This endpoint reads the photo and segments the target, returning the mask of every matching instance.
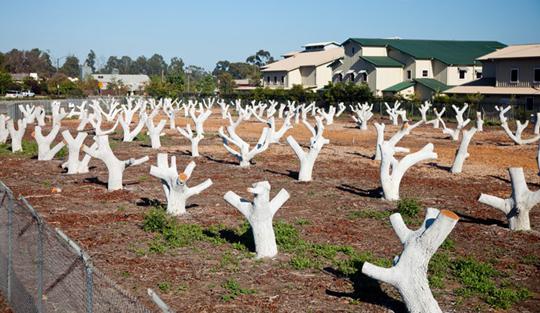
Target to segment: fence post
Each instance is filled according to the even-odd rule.
[[[86,312],[88,313],[92,313],[93,311],[93,276],[91,264],[86,260],[84,256],[83,255],[83,260],[85,268],[86,282],[86,304],[87,302],[86,308]]]
[[[39,313],[43,312],[43,267],[44,263],[43,252],[43,220],[35,209],[27,202],[26,198],[20,196],[19,199],[29,211],[36,222],[38,228],[37,249],[36,271],[37,273],[37,310]]]
[[[8,226],[7,224],[8,230],[8,245],[7,268],[7,299],[8,303],[11,303],[11,291],[12,269],[13,245],[12,243],[13,239],[13,211],[14,201],[13,196],[8,193]]]

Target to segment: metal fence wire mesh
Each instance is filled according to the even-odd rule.
[[[61,231],[50,228],[24,198],[15,199],[11,191],[0,180],[0,290],[15,313],[48,312],[150,312],[145,306],[122,289],[92,265],[87,255]]]

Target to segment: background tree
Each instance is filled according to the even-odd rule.
[[[85,61],[86,64],[91,68],[93,73],[96,72],[96,55],[94,51],[92,50],[90,50]]]
[[[226,72],[221,74],[218,77],[218,87],[219,89],[221,94],[232,94],[234,91],[235,86],[234,77],[229,73]]]
[[[134,68],[133,60],[128,56],[122,56],[119,61],[118,64],[118,69],[120,74],[138,74]]]
[[[139,56],[135,61],[134,66],[133,64],[134,71],[135,73],[140,74],[148,74],[147,58],[144,56]]]
[[[35,93],[36,94],[41,94],[41,92],[42,92],[40,83],[33,78],[31,77],[25,77],[23,81],[23,89],[25,90],[29,90]]]
[[[196,89],[198,93],[205,94],[212,94],[215,92],[216,86],[215,80],[213,76],[209,74],[207,74],[199,80],[197,81],[196,85]]]
[[[52,64],[49,54],[36,48],[28,51],[13,49],[4,55],[4,61],[3,61],[5,70],[10,73],[27,73],[36,72],[40,76],[45,77],[49,77],[56,71]]]
[[[73,56],[68,56],[59,71],[60,72],[70,77],[79,77],[80,75],[80,70],[79,61],[77,57]]]
[[[7,90],[9,90],[10,87],[13,83],[12,79],[10,74],[6,72],[0,71],[0,96],[4,96]]]
[[[162,56],[158,54],[154,54],[153,56],[148,59],[146,63],[147,69],[147,75],[163,75],[167,74],[167,65]]]
[[[254,55],[250,56],[246,59],[246,63],[256,66],[260,68],[270,63],[274,62],[274,58],[271,56],[270,52],[261,49]]]
[[[119,69],[120,65],[120,60],[115,56],[110,56],[107,61],[107,62],[104,67],[100,70],[101,73],[106,74],[111,74],[115,69]]]

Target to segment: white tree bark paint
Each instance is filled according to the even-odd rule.
[[[309,151],[306,153],[303,149],[292,136],[287,136],[287,141],[297,156],[300,162],[300,168],[298,177],[299,181],[307,182],[312,180],[312,173],[315,162],[321,150],[325,144],[329,144],[329,140],[323,137],[324,126],[323,125],[322,118],[316,116],[316,128],[313,128],[307,121],[303,121],[312,134],[310,141]]]
[[[510,230],[531,230],[529,214],[530,214],[530,210],[540,202],[540,190],[534,192],[529,190],[524,175],[523,168],[509,168],[509,172],[511,180],[512,192],[510,198],[504,199],[498,197],[485,194],[481,194],[478,201],[500,210],[507,216]]]
[[[194,157],[198,157],[200,156],[199,151],[199,144],[200,140],[204,139],[204,135],[198,133],[195,135],[191,129],[191,128],[190,124],[187,124],[186,129],[181,128],[177,126],[177,131],[191,142],[191,156]]]
[[[228,115],[228,111],[230,107],[230,105],[226,104],[224,100],[220,100],[218,103],[219,107],[220,105],[220,110],[222,119],[226,119]]]
[[[458,149],[456,152],[455,158],[453,164],[451,168],[451,173],[461,173],[464,161],[469,157],[468,148],[473,136],[477,131],[476,127],[471,129],[463,131],[463,135],[462,140]]]
[[[26,104],[28,105],[18,105],[19,109],[23,115],[25,123],[28,125],[33,124],[35,120],[35,106],[31,105],[33,106]]]
[[[82,160],[79,160],[80,156],[80,151],[85,139],[87,136],[87,132],[79,132],[74,139],[69,131],[70,130],[65,130],[61,133],[67,145],[68,151],[68,158],[66,162],[62,165],[63,168],[67,168],[67,174],[81,174],[89,172],[88,165],[91,158],[89,154],[85,154]],[[91,149],[97,146],[94,142],[94,146]]]
[[[395,126],[399,125],[399,117],[401,117],[403,122],[409,121],[406,117],[406,111],[404,110],[398,110],[401,105],[401,103],[397,101],[393,104],[395,105],[391,109],[387,102],[385,102],[386,110],[387,114],[388,114],[393,125]]]
[[[357,126],[361,130],[367,130],[368,128],[368,122],[373,116],[372,110],[373,108],[373,104],[369,105],[366,101],[366,103],[360,105],[359,103],[356,107],[350,107],[351,111],[357,116],[352,115],[352,119],[356,122]]]
[[[407,134],[408,136],[412,130],[422,124],[424,122],[421,120],[414,124],[412,126],[405,122],[402,126],[400,130],[393,135],[389,140],[390,144],[394,147],[396,153],[408,153],[411,151],[407,148],[401,147],[396,146],[400,140],[404,138]],[[380,123],[375,122],[374,125],[376,129],[377,133],[376,145],[375,150],[375,154],[373,158],[375,160],[381,160],[381,154],[380,147],[384,141],[384,137],[385,123],[378,124]]]
[[[133,130],[130,130],[130,123],[127,122],[126,119],[132,120],[133,119],[128,117],[129,115],[125,117],[121,114],[118,119],[120,125],[121,125],[123,132],[123,141],[126,142],[132,142],[135,138],[142,130],[144,127],[146,123],[146,115],[141,115],[136,126]]]
[[[45,109],[41,106],[37,106],[35,109],[35,116],[38,126],[39,126],[43,127],[46,126],[45,120],[46,114]]]
[[[477,111],[476,114],[476,128],[478,132],[483,132],[483,127],[484,121],[482,117],[482,113],[481,111]]]
[[[151,144],[152,149],[157,149],[161,148],[160,136],[161,136],[166,123],[166,120],[162,119],[157,125],[154,124],[153,119],[150,115],[146,120],[147,132],[150,138]]]
[[[414,313],[443,313],[431,292],[427,276],[428,265],[431,258],[453,229],[460,218],[452,211],[427,208],[426,217],[420,229],[413,231],[406,226],[400,214],[396,213],[390,216],[391,223],[403,246],[403,252],[394,259],[393,268],[384,268],[365,262],[362,268],[362,273],[372,278],[391,284],[398,289],[409,312]]]
[[[390,201],[395,201],[399,200],[399,191],[401,180],[405,173],[410,167],[419,162],[430,159],[437,159],[437,154],[433,152],[433,144],[429,143],[420,150],[416,152],[407,155],[399,161],[394,157],[395,152],[395,146],[389,141],[384,141],[380,148],[381,152],[380,178],[384,196],[384,199]]]
[[[444,130],[446,127],[444,120],[443,121],[442,117],[447,109],[444,107],[443,108],[440,112],[436,109],[438,108],[434,108],[434,112],[436,116],[436,118],[432,120],[427,122],[426,124],[432,124],[433,126],[433,128],[438,129],[442,123]]]
[[[522,135],[523,131],[527,128],[529,121],[527,121],[523,124],[518,120],[516,120],[516,126],[517,128],[515,134],[509,128],[507,119],[505,113],[512,107],[507,105],[506,109],[495,105],[495,109],[499,112],[499,117],[501,122],[501,126],[502,126],[506,134],[513,140],[515,144],[520,145],[524,145],[536,142],[536,141],[540,140],[540,135],[536,135],[535,137],[527,139],[522,139]]]
[[[537,112],[536,115],[536,119],[534,129],[534,134],[539,135],[540,133],[540,112]]]
[[[92,114],[93,118],[88,120],[94,129],[96,136],[103,136],[108,135],[114,133],[119,123],[118,118],[112,128],[108,130],[102,130],[101,126],[102,124],[102,118],[100,114]]]
[[[325,110],[320,108],[317,109],[317,113],[326,121],[326,125],[332,125],[334,121],[334,118],[336,114],[336,108],[332,105],[330,105],[328,109],[328,112],[325,112]]]
[[[204,123],[209,117],[212,113],[212,111],[208,109],[197,116],[194,109],[190,109],[190,115],[195,124],[195,131],[199,134],[204,135]]]
[[[130,158],[129,160],[122,161],[117,158],[110,147],[108,137],[107,135],[93,137],[98,145],[91,147],[84,146],[83,151],[91,156],[104,162],[108,171],[108,191],[121,190],[123,187],[122,183],[123,179],[123,173],[127,167],[138,165],[143,163],[149,160],[148,155],[139,159]]]
[[[419,110],[421,114],[421,120],[427,123],[428,122],[427,117],[427,113],[432,106],[432,105],[429,101],[425,101],[420,107]]]
[[[22,141],[27,125],[25,119],[19,119],[17,122],[18,127],[16,131],[13,120],[9,120],[7,123],[7,127],[11,138],[11,142],[12,152],[18,152],[23,150],[22,147]]]
[[[253,232],[256,251],[256,258],[271,258],[276,256],[278,252],[272,223],[274,215],[285,202],[289,199],[290,195],[285,189],[281,189],[277,195],[270,201],[270,193],[271,185],[266,181],[254,183],[252,188],[248,188],[248,192],[255,194],[253,202],[243,199],[234,192],[229,191],[224,195],[224,199],[230,204],[239,210],[246,218],[250,224]]]
[[[246,168],[250,166],[250,161],[257,155],[263,152],[268,148],[269,144],[269,129],[266,127],[264,128],[260,137],[257,143],[254,148],[250,150],[250,145],[236,134],[234,127],[228,125],[227,130],[229,137],[225,133],[223,127],[220,128],[218,132],[223,141],[223,145],[228,152],[238,159],[240,163],[240,167]],[[233,144],[239,148],[238,152],[229,145]]]
[[[340,117],[342,113],[346,110],[346,107],[344,103],[343,102],[339,102],[341,103],[338,103],[338,107],[339,109],[335,115],[335,117]]]
[[[7,128],[7,123],[10,119],[9,117],[3,114],[0,114],[0,144],[4,144],[7,140],[9,136],[9,131]]]
[[[258,115],[254,111],[253,114],[257,120],[267,125],[269,129],[269,143],[272,144],[276,143],[279,144],[281,139],[287,131],[293,127],[291,121],[292,116],[288,113],[283,122],[282,127],[278,130],[276,130],[275,119],[273,116],[268,118],[269,119],[264,119]],[[231,122],[232,124],[232,119]]]
[[[458,124],[456,127],[456,129],[451,129],[446,127],[446,125],[442,125],[444,126],[443,133],[447,135],[454,141],[460,140],[459,139],[462,128],[464,128],[470,121],[470,119],[465,120],[462,124]]]
[[[157,166],[151,166],[150,173],[153,176],[160,179],[163,185],[167,201],[167,213],[173,216],[181,215],[186,213],[186,202],[190,197],[200,193],[212,185],[212,180],[208,179],[202,183],[194,187],[188,187],[187,182],[190,178],[193,171],[196,165],[192,160],[182,173],[178,173],[176,162],[176,157],[172,155],[170,165],[168,162],[168,157],[166,153],[159,153],[157,156]]]
[[[32,135],[36,141],[38,146],[38,160],[45,161],[52,160],[57,153],[65,146],[65,142],[60,142],[52,148],[50,147],[57,135],[60,129],[60,125],[55,123],[53,127],[47,136],[42,135],[42,130],[40,126],[36,126],[34,131]]]
[[[51,104],[52,118],[52,125],[54,126],[56,125],[61,126],[61,122],[68,114],[69,113],[65,112],[64,108],[61,108],[61,103],[57,101],[53,101]]]

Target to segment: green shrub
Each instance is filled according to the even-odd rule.
[[[222,288],[224,288],[228,293],[222,296],[222,300],[226,302],[236,299],[238,296],[243,295],[247,295],[256,293],[256,291],[252,289],[242,288],[236,280],[232,279],[228,279],[225,283],[222,284]]]
[[[399,200],[397,204],[397,210],[401,215],[405,217],[412,218],[417,217],[421,209],[421,205],[420,204],[416,199],[409,198],[405,198],[400,200]]]

